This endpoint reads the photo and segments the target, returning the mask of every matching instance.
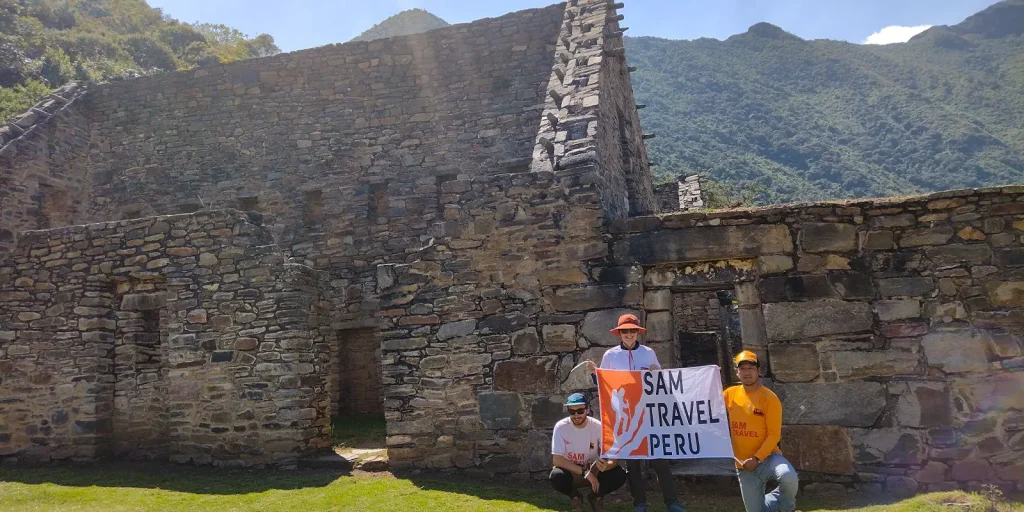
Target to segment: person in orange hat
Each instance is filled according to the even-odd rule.
[[[619,317],[617,324],[610,332],[620,338],[620,345],[605,351],[599,368],[618,370],[661,370],[657,355],[652,348],[642,345],[639,341],[639,337],[645,330],[639,323],[638,318],[632,314],[624,314]],[[668,512],[686,512],[680,503],[673,476],[667,460],[663,459],[649,460],[657,475]],[[646,483],[643,476],[642,466],[643,460],[627,460],[626,463],[629,486],[634,505],[634,512],[647,512]],[[586,361],[588,370],[592,371],[592,377],[596,385],[596,377],[593,373],[597,367],[592,361]]]
[[[793,511],[796,507],[795,499],[798,488],[798,476],[790,462],[784,458],[778,446],[781,437],[782,415],[782,404],[776,394],[762,385],[760,381],[758,356],[753,352],[746,349],[735,356],[734,361],[740,384],[724,390],[725,404],[730,423],[731,437],[742,498],[746,512],[762,512]],[[768,480],[778,481],[778,487],[766,495],[765,490]]]

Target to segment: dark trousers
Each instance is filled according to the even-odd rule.
[[[646,488],[643,470],[643,460],[626,460],[630,492],[635,506],[647,502],[646,493]],[[662,459],[648,460],[657,475],[666,505],[679,501],[675,486],[674,479],[667,460]]]
[[[549,481],[554,489],[561,493],[571,497],[580,496],[578,488],[590,488],[590,483],[581,476],[575,475],[555,466],[549,474]],[[618,489],[625,483],[627,476],[622,467],[617,466],[609,470],[598,473],[597,477],[599,484],[598,497],[604,496]]]

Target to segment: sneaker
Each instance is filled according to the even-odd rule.
[[[674,502],[670,504],[667,507],[666,511],[669,512],[686,512],[685,508],[678,502]]]
[[[582,501],[582,497],[576,496],[572,498],[572,508],[573,512],[584,512]]]
[[[647,512],[647,506],[646,502],[638,505],[635,505],[633,512]]]
[[[590,507],[593,512],[604,512],[603,501],[603,497],[599,497],[593,493],[588,494],[588,500]]]

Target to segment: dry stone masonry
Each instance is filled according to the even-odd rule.
[[[698,174],[685,177],[681,176],[675,181],[661,184],[654,187],[654,193],[657,199],[658,212],[666,213],[680,211],[693,211],[707,208],[702,189],[702,179]]]
[[[331,416],[383,414],[391,465],[523,478],[542,477],[550,465],[550,428],[563,414],[562,399],[572,391],[594,391],[585,372],[569,370],[618,343],[607,330],[623,312],[637,313],[648,328],[645,339],[666,366],[726,364],[731,353],[746,347],[761,354],[769,383],[784,400],[784,449],[810,487],[850,486],[899,494],[988,484],[1024,490],[1024,346],[1024,188],[1012,187],[957,191],[916,198],[795,205],[746,210],[702,211],[698,179],[685,180],[669,194],[654,190],[622,45],[621,5],[601,0],[573,1],[409,36],[324,47],[261,59],[61,92],[45,117],[0,150],[0,457],[11,461],[88,460],[112,456],[224,465],[294,465],[301,457],[329,448]]]
[[[320,275],[307,267],[286,262],[267,231],[245,213],[221,211],[192,215],[165,216],[22,233],[15,250],[0,268],[0,339],[0,375],[3,394],[0,400],[0,454],[35,460],[86,459],[110,454],[220,464],[292,464],[301,455],[330,445],[326,378],[329,350],[318,327],[323,318]]]

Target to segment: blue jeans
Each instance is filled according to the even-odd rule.
[[[746,512],[763,512],[794,511],[796,507],[795,499],[798,489],[798,476],[792,465],[779,453],[773,453],[766,459],[752,472],[737,468],[737,473],[742,497]],[[778,482],[778,486],[771,493],[765,494],[766,484],[771,480]]]

